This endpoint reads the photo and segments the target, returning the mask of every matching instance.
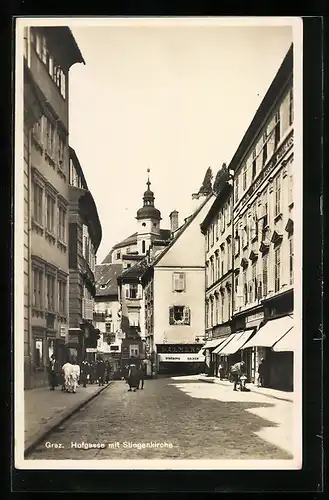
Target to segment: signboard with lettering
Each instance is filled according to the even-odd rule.
[[[159,353],[158,356],[160,362],[204,362],[205,360],[205,356],[197,354],[190,353],[186,353],[178,354],[177,353],[167,354]]]

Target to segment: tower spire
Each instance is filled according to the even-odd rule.
[[[150,171],[150,168],[147,168],[148,178],[147,182],[148,190],[150,190],[150,186],[151,184],[149,175]]]

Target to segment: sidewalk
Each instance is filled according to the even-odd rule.
[[[256,393],[273,398],[279,400],[293,402],[294,400],[294,392],[289,392],[267,388],[259,387],[252,383],[248,383],[247,388]],[[227,380],[221,380],[216,377],[208,377],[205,375],[200,375],[198,379],[201,381],[208,383],[215,383],[221,385],[228,386],[232,386],[232,383]]]
[[[53,429],[61,424],[88,402],[109,386],[113,382],[111,381],[100,388],[97,384],[89,385],[85,388],[81,386],[78,387],[76,394],[62,392],[59,387],[54,391],[50,391],[48,387],[37,388],[24,391],[25,418],[24,441],[25,454],[33,448],[49,434]]]

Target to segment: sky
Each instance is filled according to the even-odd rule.
[[[292,27],[286,26],[156,26],[146,26],[72,26],[71,29],[87,65],[77,64],[71,68],[69,88],[70,110],[69,116],[70,144],[76,151],[97,207],[103,234],[97,257],[98,264],[104,259],[112,246],[137,230],[136,212],[142,205],[142,197],[146,187],[147,169],[150,169],[151,188],[155,194],[155,205],[162,214],[161,228],[169,228],[169,212],[178,210],[180,224],[191,212],[192,193],[199,191],[207,168],[211,166],[215,176],[223,162],[229,163],[286,54],[292,41]]]

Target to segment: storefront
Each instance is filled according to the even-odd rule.
[[[218,372],[218,361],[216,355],[215,356],[216,349],[220,345],[224,343],[228,338],[230,334],[227,334],[220,337],[213,339],[209,340],[204,344],[199,352],[200,356],[202,353],[205,357],[205,372],[207,376],[217,376]]]
[[[203,354],[195,353],[161,353],[158,354],[159,374],[176,375],[187,375],[196,374],[204,372],[205,357]]]
[[[252,348],[257,349],[258,359],[263,358],[265,371],[265,386],[280,390],[293,391],[293,352],[288,350],[294,348],[294,338],[291,329],[294,333],[294,320],[293,315],[286,315],[278,318],[271,319],[267,321],[245,345],[244,349]],[[287,336],[286,341],[283,340]]]
[[[229,374],[230,367],[234,364],[241,361],[243,358],[246,363],[248,381],[250,381],[251,375],[248,360],[244,359],[241,350],[243,346],[249,339],[252,335],[254,331],[253,329],[248,329],[231,334],[225,342],[219,346],[215,351],[223,370],[223,374],[224,378],[228,378]]]

